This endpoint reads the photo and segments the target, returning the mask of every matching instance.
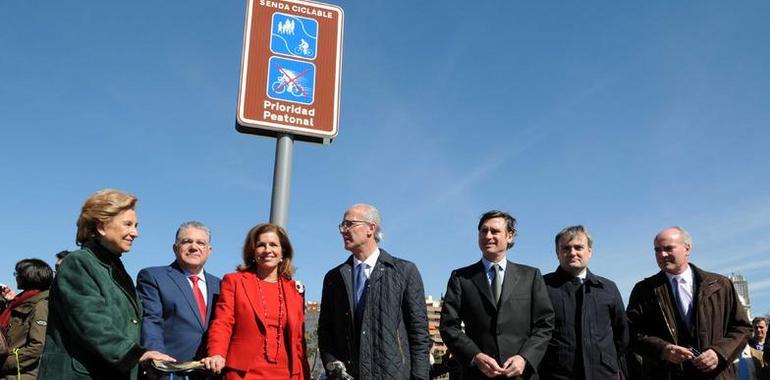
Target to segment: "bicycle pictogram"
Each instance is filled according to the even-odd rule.
[[[312,60],[316,59],[318,20],[276,12],[273,13],[271,35],[270,48],[272,53]]]
[[[298,46],[294,49],[295,53],[296,53],[303,56],[308,57],[312,55],[312,52],[309,46],[309,44],[305,39],[301,39],[301,40]]]

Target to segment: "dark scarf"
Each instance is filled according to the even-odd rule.
[[[4,330],[2,331],[7,331],[10,323],[10,319],[12,310],[21,304],[28,299],[40,293],[40,290],[36,289],[29,289],[31,290],[26,290],[19,294],[7,305],[5,310],[0,315],[0,327]]]
[[[136,303],[136,289],[132,279],[127,272],[121,260],[121,254],[117,254],[112,252],[96,241],[91,240],[82,245],[92,251],[99,260],[111,268],[111,276],[130,297]]]

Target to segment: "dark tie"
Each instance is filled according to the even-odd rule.
[[[356,266],[355,287],[355,302],[357,306],[364,292],[366,285],[367,280],[365,270],[366,263],[362,263]]]
[[[502,269],[499,264],[494,263],[491,268],[492,274],[492,293],[497,305],[499,303],[502,287],[502,283],[503,279],[498,272]]]
[[[193,291],[196,301],[201,318],[202,323],[205,325],[206,323],[206,308],[205,299],[201,290],[198,285],[199,277],[195,275],[188,276],[192,282],[193,286]]]
[[[682,294],[680,292],[680,279],[676,277],[672,277],[672,283],[673,291],[677,305],[677,308],[679,313],[686,325],[689,332],[692,326],[691,316],[692,317],[690,301],[688,300],[683,300]]]

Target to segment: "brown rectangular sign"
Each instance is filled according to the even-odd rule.
[[[246,18],[239,95],[237,111],[237,128],[239,132],[272,136],[283,133],[295,135],[297,139],[318,142],[330,142],[338,133],[343,17],[343,10],[337,6],[314,2],[294,0],[249,0]]]

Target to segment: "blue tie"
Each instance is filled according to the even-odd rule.
[[[356,266],[355,287],[355,302],[357,307],[361,298],[364,292],[366,285],[367,280],[364,268],[366,265],[364,262]]]

